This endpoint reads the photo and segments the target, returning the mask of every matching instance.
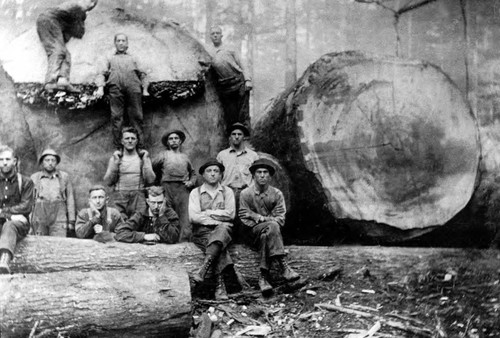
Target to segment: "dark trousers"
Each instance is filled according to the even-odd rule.
[[[245,235],[244,229],[245,227],[241,221],[238,215],[240,203],[239,204],[241,191],[246,188],[246,186],[241,188],[236,188],[230,187],[233,191],[235,198],[235,213],[236,215],[234,220],[233,237],[233,241],[237,243],[241,243],[244,241]]]
[[[230,223],[224,223],[219,225],[212,229],[212,228],[201,225],[193,224],[193,242],[205,253],[207,247],[214,242],[219,242],[221,245],[221,252],[217,262],[214,268],[216,274],[220,274],[224,269],[233,264],[233,262],[227,249],[227,247],[232,240],[231,236],[232,230]]]
[[[121,215],[123,220],[125,220],[132,216],[136,211],[144,212],[147,208],[145,194],[143,190],[118,190],[113,192],[112,197],[115,208],[119,211]]]
[[[244,89],[245,85],[242,82],[241,89],[231,92],[227,93],[219,92],[219,98],[222,104],[224,112],[224,119],[228,127],[232,125],[237,122],[242,123],[250,130],[251,126],[250,121],[250,110],[249,104],[250,92]]]
[[[284,245],[279,224],[273,221],[260,223],[249,229],[249,235],[251,244],[259,250],[260,254],[260,269],[270,270],[271,264],[271,260],[273,257],[285,255]]]
[[[189,189],[185,186],[184,182],[163,182],[162,185],[165,191],[167,199],[168,199],[172,207],[177,214],[179,218],[180,227],[180,231],[179,242],[187,242],[192,240],[192,227],[189,221],[188,205],[189,203]]]
[[[109,87],[109,94],[112,128],[115,147],[120,148],[121,146],[121,131],[124,126],[124,115],[126,110],[129,122],[129,125],[137,130],[139,134],[138,136],[139,140],[138,146],[142,148],[144,144],[143,125],[142,94],[140,88],[132,88],[122,87],[112,84]]]
[[[60,26],[57,21],[47,17],[42,14],[38,18],[36,24],[38,36],[45,50],[48,60],[48,66],[46,76],[45,83],[56,82],[59,77],[66,77],[69,81],[71,62],[71,56],[65,44],[63,34]]]
[[[0,251],[6,250],[13,256],[17,242],[24,238],[28,233],[30,227],[28,222],[14,221],[7,221],[4,219],[0,221],[0,226],[1,230],[0,235]]]

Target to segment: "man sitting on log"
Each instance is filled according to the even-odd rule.
[[[45,149],[40,157],[39,164],[43,169],[35,173],[31,176],[35,189],[35,203],[31,217],[33,231],[34,235],[65,237],[67,236],[67,230],[74,231],[75,227],[75,202],[72,184],[67,173],[57,168],[61,160],[60,156],[52,149]]]
[[[252,87],[252,81],[246,73],[242,63],[236,52],[223,46],[222,39],[222,31],[220,27],[212,27],[210,31],[210,37],[215,49],[215,54],[212,61],[212,69],[215,74],[217,91],[224,110],[224,118],[228,127],[237,122],[242,122],[250,127],[249,101],[250,93]]]
[[[186,138],[184,132],[177,130],[172,130],[164,134],[162,138],[162,143],[166,148],[153,162],[153,167],[156,173],[161,174],[161,183],[164,189],[167,199],[179,217],[180,223],[180,242],[191,241],[192,233],[191,225],[189,221],[188,211],[189,193],[191,188],[195,186],[196,182],[196,173],[187,155],[181,152],[181,146],[184,142]]]
[[[64,3],[56,8],[50,8],[41,13],[38,17],[36,22],[37,32],[48,58],[48,69],[47,67],[45,90],[53,90],[57,89],[74,92],[79,91],[70,84],[71,55],[65,45],[72,37],[81,39],[85,33],[85,25],[86,13],[94,8],[97,4],[98,0],[82,0],[77,3],[71,2]]]
[[[0,231],[0,274],[10,274],[10,270],[9,265],[15,251],[16,243],[25,237],[28,233],[30,227],[28,218],[33,206],[33,192],[34,186],[31,179],[22,175],[17,172],[17,157],[13,149],[7,146],[0,146],[0,192]]]
[[[107,83],[110,106],[114,145],[119,149],[121,147],[120,138],[120,132],[124,124],[124,115],[126,110],[128,116],[129,124],[138,131],[139,147],[144,147],[143,124],[142,96],[149,96],[147,79],[145,70],[139,66],[138,60],[127,52],[128,48],[128,37],[124,34],[120,33],[115,35],[114,42],[116,50],[115,53],[107,58],[100,75],[96,82],[98,88],[96,95],[98,98],[104,96],[104,85]]]
[[[168,205],[163,188],[158,186],[154,186],[147,189],[147,200],[148,210],[137,211],[132,217],[118,226],[116,233],[116,240],[129,243],[150,242],[158,242],[170,244],[178,243],[179,237],[179,217],[172,208]]]
[[[115,151],[109,161],[107,169],[103,179],[107,185],[114,188],[112,196],[114,205],[120,212],[124,220],[131,216],[137,210],[146,210],[145,193],[145,186],[153,183],[156,177],[153,170],[151,159],[148,152],[144,149],[139,150],[137,146],[139,137],[137,130],[131,127],[125,127],[121,133],[121,150]]]
[[[231,235],[234,217],[235,217],[235,204],[234,195],[231,189],[220,184],[221,178],[225,169],[223,165],[215,159],[211,159],[200,167],[199,172],[202,175],[204,183],[199,187],[191,191],[189,198],[189,218],[193,226],[193,241],[205,254],[205,258],[202,266],[195,274],[193,278],[198,283],[202,283],[210,268],[213,266],[217,280],[217,284],[215,292],[215,298],[219,300],[228,299],[222,272],[228,267],[234,265],[227,250],[227,246],[232,240]]]
[[[251,184],[252,180],[252,177],[249,169],[253,162],[259,158],[258,154],[254,151],[246,146],[245,138],[251,136],[249,131],[242,123],[235,123],[228,128],[229,143],[230,147],[218,153],[217,160],[223,164],[226,169],[224,176],[222,180],[222,184],[229,187],[233,190],[235,196],[236,212],[238,215],[239,200],[241,191]],[[241,236],[239,223],[239,219],[236,223],[236,236],[237,240]]]
[[[291,269],[285,259],[285,254],[283,241],[280,229],[284,225],[285,221],[286,208],[283,194],[280,190],[269,185],[271,178],[275,173],[275,169],[271,161],[263,158],[254,162],[250,168],[254,181],[252,185],[241,192],[239,215],[244,225],[248,227],[249,239],[260,251],[260,268],[259,287],[264,296],[272,291],[272,287],[269,282],[269,272],[272,260],[276,261],[280,268],[282,276],[286,281],[294,281],[301,277],[292,269]]]
[[[101,185],[95,185],[89,189],[89,207],[83,209],[78,213],[75,228],[76,226],[76,235],[80,238],[96,238],[113,237],[111,233],[115,232],[116,227],[123,221],[120,213],[117,209],[107,206],[108,198],[105,187]]]

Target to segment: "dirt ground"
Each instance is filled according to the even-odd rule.
[[[202,338],[202,327],[209,323],[211,328],[203,334],[211,333],[212,337],[320,337],[471,337],[500,337],[500,251],[493,251],[490,268],[475,266],[474,260],[455,266],[433,268],[424,272],[411,272],[398,280],[379,274],[373,274],[368,266],[353,270],[350,266],[325,261],[319,270],[315,268],[308,271],[307,266],[298,269],[303,277],[296,283],[279,285],[271,297],[263,298],[257,290],[232,294],[228,302],[219,302],[209,299],[195,298],[194,325],[190,336]]]

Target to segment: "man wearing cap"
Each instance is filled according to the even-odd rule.
[[[31,179],[18,173],[17,170],[17,157],[13,149],[7,146],[0,146],[0,274],[10,274],[9,264],[13,257],[17,242],[24,238],[28,233],[30,228],[28,219],[33,205],[33,183]]]
[[[138,131],[132,127],[127,127],[122,129],[121,136],[121,142],[122,146],[121,150],[115,151],[109,161],[107,169],[103,179],[107,185],[114,188],[112,196],[115,207],[119,210],[122,215],[123,219],[127,219],[137,210],[146,210],[145,187],[153,183],[156,177],[152,167],[151,159],[148,152],[144,149],[138,149]]]
[[[243,64],[235,51],[227,48],[222,42],[222,28],[215,26],[210,29],[210,37],[215,49],[215,53],[212,60],[212,70],[217,80],[216,87],[218,94],[224,110],[224,118],[228,127],[237,122],[242,122],[250,126],[249,102],[250,92],[252,89],[252,83],[250,78],[244,68]]]
[[[185,133],[179,130],[172,130],[165,133],[162,137],[162,143],[166,148],[153,162],[153,167],[158,175],[162,177],[158,180],[164,188],[166,197],[168,202],[179,216],[180,226],[180,242],[191,241],[192,237],[192,232],[191,225],[189,221],[188,211],[189,193],[191,189],[196,183],[196,173],[187,155],[181,151],[181,146],[184,142],[186,138]]]
[[[163,188],[158,186],[152,186],[147,189],[147,198],[148,210],[144,211],[138,211],[130,218],[125,222],[121,223],[116,230],[116,240],[129,243],[152,242],[158,242],[170,244],[177,243],[179,238],[179,218],[173,209],[167,205]]]
[[[101,185],[94,185],[89,190],[89,207],[79,211],[76,222],[76,234],[78,238],[95,239],[106,237],[111,237],[113,240],[115,230],[118,225],[123,222],[122,216],[118,210],[107,205],[109,199],[105,187]],[[106,234],[110,236],[105,236]]]
[[[235,123],[229,127],[228,132],[230,147],[218,153],[217,160],[225,166],[226,170],[222,180],[222,184],[230,187],[234,192],[236,200],[236,207],[238,210],[239,204],[239,199],[241,191],[251,184],[252,180],[252,176],[249,169],[253,162],[259,158],[258,153],[247,147],[245,138],[250,136],[249,130],[242,123]],[[241,236],[239,229],[237,229],[237,237]]]
[[[234,195],[231,189],[220,184],[221,178],[225,168],[222,164],[215,159],[210,159],[200,167],[199,172],[202,175],[204,184],[191,191],[189,198],[189,219],[193,226],[193,241],[201,250],[205,252],[205,258],[202,266],[193,278],[198,283],[203,282],[207,273],[212,266],[217,279],[217,286],[215,292],[215,298],[220,300],[228,298],[222,274],[222,271],[233,264],[227,248],[232,239],[231,234],[235,212],[235,204]]]
[[[73,188],[68,173],[62,171],[57,168],[61,160],[60,156],[52,149],[47,149],[42,152],[38,162],[42,170],[35,173],[31,176],[34,186],[34,196],[35,204],[31,216],[33,232],[36,235],[46,236],[67,237],[67,231],[74,231],[75,225],[75,202]]]
[[[240,199],[240,204],[239,215],[242,222],[249,230],[251,244],[258,248],[260,252],[260,268],[259,287],[262,293],[265,295],[272,291],[272,287],[269,283],[269,272],[272,260],[277,261],[281,271],[282,277],[287,281],[294,281],[301,277],[292,269],[291,269],[285,259],[285,254],[283,241],[280,228],[284,226],[285,220],[286,208],[283,194],[280,190],[269,185],[271,178],[275,173],[275,169],[271,161],[263,158],[254,162],[250,168],[254,180],[252,185],[242,191]]]

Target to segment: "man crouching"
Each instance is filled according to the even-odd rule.
[[[269,282],[269,272],[272,260],[276,260],[280,267],[282,277],[287,281],[294,281],[301,277],[292,269],[291,269],[285,259],[285,255],[283,240],[280,229],[284,225],[285,221],[286,208],[282,192],[278,189],[269,185],[271,178],[275,173],[275,169],[271,161],[264,159],[258,159],[251,165],[249,169],[253,177],[253,184],[245,189],[241,192],[240,201],[239,216],[243,224],[249,228],[250,241],[260,250],[260,268],[259,287],[263,295],[266,295],[272,291],[272,287]]]

